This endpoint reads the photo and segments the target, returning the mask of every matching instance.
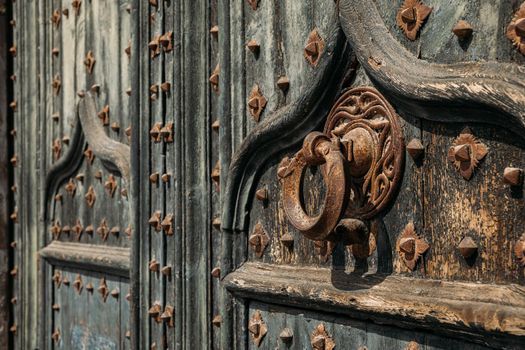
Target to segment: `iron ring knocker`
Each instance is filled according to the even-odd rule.
[[[306,237],[316,241],[341,241],[344,245],[365,244],[369,238],[369,230],[366,221],[371,219],[387,206],[392,199],[398,184],[401,180],[404,160],[404,145],[399,118],[390,104],[374,88],[361,87],[345,91],[333,107],[326,121],[324,132],[312,132],[306,136],[301,149],[290,160],[287,156],[280,163],[278,173],[282,185],[284,211],[290,223]],[[303,174],[307,166],[322,165],[322,173],[326,189],[324,205],[320,214],[316,216],[309,216],[305,211],[301,201]]]
[[[321,132],[312,132],[305,138],[302,149],[291,159],[284,158],[279,166],[279,176],[282,180],[283,200],[284,209],[290,222],[309,239],[318,240],[325,240],[329,238],[345,208],[347,193],[347,169],[343,155],[340,150],[340,146],[337,138],[331,139]],[[327,188],[323,210],[318,216],[309,216],[305,211],[301,202],[301,188],[302,176],[307,166],[324,165],[323,176]]]

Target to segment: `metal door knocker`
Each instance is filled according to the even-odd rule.
[[[301,149],[291,158],[285,157],[279,165],[278,175],[281,180],[283,195],[283,204],[286,215],[291,224],[310,240],[341,240],[346,244],[361,244],[368,238],[368,229],[364,221],[375,216],[388,205],[401,178],[404,158],[404,144],[399,119],[392,107],[378,91],[369,87],[360,87],[345,91],[335,104],[328,117],[323,132],[312,132],[306,136]],[[304,170],[310,166],[320,166],[326,189],[324,205],[320,214],[313,216],[307,215],[301,202],[302,180]]]

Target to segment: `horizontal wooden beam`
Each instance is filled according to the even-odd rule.
[[[377,275],[361,276],[343,271],[322,268],[282,266],[249,262],[224,278],[223,283],[228,290],[241,298],[256,299],[272,303],[347,315],[357,319],[363,319],[410,329],[436,330],[438,326],[441,333],[490,346],[506,347],[510,344],[522,344],[525,340],[525,287],[516,285],[493,285],[418,279],[388,275]]]
[[[67,266],[84,270],[97,271],[105,273],[129,278],[130,272],[130,248],[125,248],[64,242],[54,241],[38,253],[52,265]]]

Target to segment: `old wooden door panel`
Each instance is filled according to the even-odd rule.
[[[13,4],[13,26],[17,53],[14,64],[16,110],[14,114],[14,146],[18,169],[14,175],[14,202],[20,211],[19,222],[14,231],[14,265],[19,272],[13,285],[13,324],[18,326],[12,333],[14,348],[112,348],[116,349],[129,348],[129,282],[131,234],[129,191],[129,139],[130,115],[128,111],[129,65],[130,60],[128,48],[131,32],[131,17],[128,11],[130,1],[56,2],[29,1]],[[81,104],[83,98],[89,100],[90,106]]]
[[[349,348],[406,348],[413,339],[422,348],[456,347],[465,348],[518,348],[523,341],[523,271],[515,251],[523,231],[523,187],[506,185],[502,179],[506,167],[523,168],[524,150],[523,136],[524,76],[518,65],[524,58],[505,35],[509,22],[522,2],[487,3],[467,0],[452,5],[446,1],[424,1],[433,9],[415,40],[409,40],[395,22],[404,1],[349,1],[338,1],[340,21],[351,48],[345,48],[329,30],[331,4],[324,4],[322,15],[314,4],[284,5],[263,1],[225,9],[219,6],[219,23],[236,35],[219,42],[220,79],[217,102],[220,124],[221,165],[222,231],[220,270],[213,276],[223,279],[222,286],[234,294],[232,299],[220,289],[212,323],[221,329],[221,347],[273,348],[285,345],[277,339],[285,324],[279,311],[289,313],[288,307],[334,312],[350,323],[363,323],[365,341]],[[366,243],[347,246],[307,240],[290,222],[281,180],[289,176],[291,165],[279,161],[296,153],[305,134],[321,129],[337,94],[361,86],[373,87],[391,104],[409,149],[403,151],[402,183],[385,210],[366,222],[370,235]],[[302,181],[302,199],[307,213],[313,216],[322,212],[324,199],[329,194],[323,170],[308,169]],[[459,136],[484,144],[473,174],[462,175],[450,158]],[[262,311],[268,333],[259,346],[252,343],[250,320],[257,308]],[[400,235],[416,232],[415,249],[423,248],[421,257],[413,261],[400,250]],[[280,95],[270,86],[280,77],[284,63],[286,75],[299,80],[298,88],[290,78],[289,93]],[[468,20],[474,29],[472,37],[461,41],[451,30],[460,19]],[[295,11],[312,11],[313,21],[300,31],[295,18],[286,17]],[[311,347],[309,335],[314,328],[311,324],[297,335],[299,347]],[[244,60],[235,61],[241,43],[249,43]],[[421,156],[413,155],[413,140],[421,143]],[[246,17],[244,31],[236,29],[243,25],[227,18]],[[237,117],[223,129],[223,114]],[[334,320],[315,315],[311,318],[326,321],[332,331]],[[225,184],[224,167],[233,153]],[[368,340],[368,331],[385,336]],[[274,32],[274,38],[258,36],[266,32]],[[469,255],[460,249],[467,240]],[[341,328],[341,334],[352,331],[352,326]],[[321,59],[309,66],[313,56]],[[445,343],[448,337],[462,338]],[[221,62],[233,60],[226,68]],[[293,44],[280,38],[289,36]],[[234,87],[225,91],[222,84]],[[288,59],[296,64],[286,67]]]

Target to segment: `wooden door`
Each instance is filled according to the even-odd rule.
[[[6,5],[12,15],[12,76],[10,82],[13,87],[10,118],[9,155],[12,167],[12,229],[10,241],[11,257],[11,293],[10,347],[19,349],[130,349],[130,252],[132,231],[130,193],[130,133],[131,119],[129,111],[131,18],[129,1],[14,1]]]

